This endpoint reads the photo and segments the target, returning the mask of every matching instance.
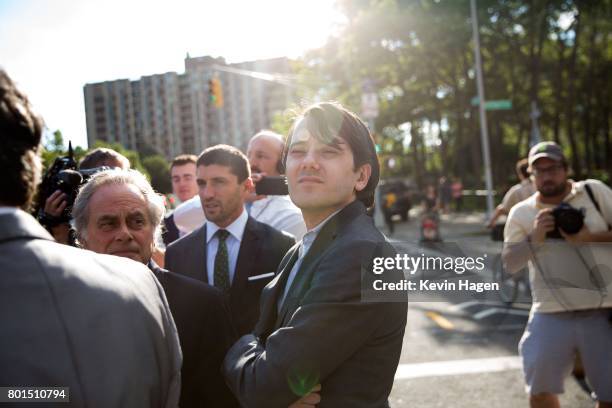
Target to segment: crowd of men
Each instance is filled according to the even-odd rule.
[[[0,338],[0,386],[68,386],[72,406],[261,407],[385,407],[399,360],[407,315],[407,302],[361,302],[363,255],[381,251],[391,256],[394,252],[365,211],[374,204],[374,194],[380,175],[373,139],[363,121],[337,103],[320,103],[307,108],[295,122],[286,143],[282,136],[264,130],[251,138],[246,155],[233,146],[218,145],[207,148],[198,156],[179,156],[172,163],[172,181],[175,194],[183,203],[168,217],[162,201],[142,174],[129,168],[129,161],[115,152],[99,148],[82,161],[81,166],[101,167],[80,189],[72,205],[71,222],[56,222],[68,204],[66,194],[57,191],[46,199],[39,218],[47,220],[46,229],[28,212],[40,178],[40,147],[43,123],[5,72],[0,70],[0,164],[6,172],[0,181],[0,316],[3,323]],[[289,195],[257,195],[253,184],[285,173]],[[165,249],[160,237],[164,228]]]
[[[36,220],[28,213],[41,176],[40,147],[43,123],[5,72],[0,70],[0,164],[4,170],[0,185],[0,386],[68,386],[73,406],[128,407],[386,407],[400,355],[407,316],[407,301],[363,301],[363,267],[373,253],[392,257],[395,252],[366,211],[372,207],[380,170],[372,137],[361,119],[337,103],[318,103],[307,108],[295,121],[286,139],[268,130],[251,137],[245,154],[231,145],[212,145],[198,155],[179,155],[171,163],[172,187],[180,205],[168,215],[161,197],[125,157],[110,149],[95,149],[81,161],[79,169],[98,169],[79,190],[73,205],[62,190],[50,194]],[[530,318],[519,346],[531,407],[556,407],[566,377],[578,353],[600,407],[612,407],[612,297],[605,291],[611,280],[612,190],[599,180],[572,181],[562,147],[552,142],[539,142],[517,166],[520,183],[509,190],[489,224],[506,214],[504,263],[512,273],[529,267],[534,298]],[[285,175],[288,194],[257,194],[257,184]],[[575,232],[563,225],[571,218],[581,220]],[[71,222],[62,221],[61,214],[71,204]]]

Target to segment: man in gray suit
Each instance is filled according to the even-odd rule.
[[[386,407],[399,359],[407,316],[406,294],[392,297],[393,302],[362,296],[370,294],[372,273],[368,269],[374,255],[394,257],[395,253],[366,212],[366,207],[372,206],[379,177],[379,167],[372,138],[361,120],[338,104],[322,103],[308,108],[296,122],[287,142],[284,156],[291,200],[301,209],[308,230],[302,241],[285,256],[274,279],[263,291],[260,317],[253,333],[242,337],[229,351],[224,362],[224,374],[231,389],[245,407],[286,407],[298,397],[306,395],[303,400],[320,394],[319,407]],[[401,271],[388,271],[390,280],[395,281],[402,278]],[[319,382],[321,391],[313,393],[313,388]]]
[[[146,266],[124,258],[102,255],[59,244],[28,214],[20,209],[28,209],[40,176],[40,147],[42,123],[33,113],[26,97],[18,91],[4,71],[0,70],[0,165],[4,173],[0,179],[0,346],[0,387],[68,387],[71,406],[108,407],[177,407],[179,399],[181,356],[176,329],[161,286]]]

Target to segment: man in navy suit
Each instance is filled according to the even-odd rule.
[[[253,189],[247,157],[237,149],[227,145],[218,145],[206,149],[198,158],[196,171],[200,197],[206,220],[203,226],[171,244],[166,251],[165,266],[170,270],[200,280],[221,290],[228,298],[233,322],[239,335],[250,333],[253,329],[259,315],[259,302],[262,289],[273,277],[282,258],[295,242],[293,237],[255,220],[249,216],[244,206],[244,202]]]
[[[388,399],[399,360],[407,315],[406,297],[401,295],[388,299],[367,298],[371,291],[369,266],[374,255],[394,257],[395,252],[375,226],[371,217],[366,214],[366,208],[372,206],[379,177],[379,167],[373,141],[367,128],[357,116],[336,104],[322,103],[310,107],[295,123],[285,148],[286,171],[291,199],[301,210],[308,230],[301,241],[285,256],[273,281],[263,290],[261,315],[254,332],[239,339],[226,355],[223,367],[226,380],[243,407],[287,406],[300,397],[303,405],[316,404],[320,395],[319,407],[388,407]],[[402,278],[400,271],[387,271],[395,281]]]

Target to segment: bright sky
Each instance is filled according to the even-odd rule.
[[[87,83],[124,78],[136,79],[141,76],[172,71],[183,72],[186,52],[193,57],[206,55],[223,56],[229,63],[282,56],[297,57],[309,49],[322,46],[326,39],[343,20],[335,8],[332,0],[222,0],[218,1],[92,0],[0,0],[0,64],[18,84],[44,118],[49,130],[61,129],[66,143],[69,138],[75,144],[85,147],[87,143],[83,95],[83,86]]]

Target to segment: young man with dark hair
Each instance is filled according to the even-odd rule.
[[[238,149],[225,145],[218,145],[206,149],[197,159],[197,181],[199,188],[199,195],[206,218],[206,224],[171,244],[166,251],[165,268],[202,281],[221,289],[228,298],[233,321],[239,335],[249,333],[255,325],[259,312],[259,300],[262,289],[272,278],[283,256],[295,242],[292,237],[255,220],[248,215],[244,207],[244,201],[252,189],[252,183],[247,159]]]
[[[393,257],[395,253],[366,213],[366,209],[374,204],[374,193],[379,177],[379,166],[373,141],[367,128],[359,118],[338,104],[322,103],[309,107],[295,123],[286,144],[285,161],[290,197],[301,210],[308,230],[301,242],[286,255],[274,280],[266,287],[262,296],[262,312],[254,332],[242,337],[229,351],[224,362],[224,371],[228,384],[243,405],[249,407],[288,406],[301,397],[299,403],[309,404],[318,403],[318,407],[386,407],[400,355],[407,316],[406,298],[400,296],[396,302],[365,301],[361,268],[371,263],[371,255],[382,250],[381,255]]]
[[[173,194],[179,201],[179,207],[197,196],[198,190],[196,179],[196,168],[197,156],[193,155],[185,154],[174,158],[170,167],[171,178]],[[162,234],[163,241],[166,246],[180,237],[191,231],[183,231],[177,227],[174,217],[174,211],[163,220],[164,227]]]
[[[197,195],[198,191],[198,188],[196,180],[196,165],[197,157],[194,155],[185,155],[187,154],[175,157],[172,162],[170,168],[173,193],[180,201],[182,203]]]
[[[31,216],[22,210],[28,208],[39,179],[41,167],[39,158],[42,123],[32,110],[26,97],[18,91],[4,71],[0,70],[0,166],[4,170],[0,182],[0,365],[0,384],[34,387],[69,387],[69,401],[74,406],[108,407],[125,406],[152,407],[175,407],[179,402],[181,354],[174,322],[161,286],[146,266],[123,258],[100,255],[57,243]]]

